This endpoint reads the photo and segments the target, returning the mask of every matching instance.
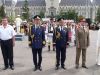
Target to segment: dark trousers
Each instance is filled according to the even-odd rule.
[[[38,49],[36,49],[32,48],[33,58],[33,60],[35,67],[39,66],[37,67],[41,67],[42,59],[42,48]],[[38,62],[37,60],[38,58]]]
[[[57,68],[60,64],[60,60],[61,61],[61,65],[63,68],[66,57],[66,47],[56,47],[56,66]]]
[[[14,66],[13,59],[13,42],[11,38],[10,40],[6,40],[6,41],[1,40],[1,48],[4,61],[5,68],[6,67],[12,66],[10,67]]]
[[[79,61],[81,52],[82,52],[82,65],[85,66],[86,60],[86,49],[76,48],[76,65],[79,65]]]

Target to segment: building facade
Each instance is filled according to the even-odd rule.
[[[69,9],[73,9],[77,11],[76,12],[79,14],[77,15],[81,15],[85,17],[86,18],[90,18],[95,19],[96,14],[99,6],[100,4],[100,0],[95,0],[92,2],[89,0],[28,0],[29,6],[29,8],[30,12],[29,10],[30,15],[34,15],[32,16],[39,14],[41,11],[44,12],[45,16],[49,16],[54,15],[54,16],[58,14],[59,14],[60,11],[65,11],[65,12],[69,10]],[[15,7],[15,13],[16,15],[20,15],[24,12],[22,12],[22,8],[24,3],[24,0],[20,0],[20,1],[18,0],[18,1]],[[12,11],[12,2],[8,0],[3,0],[6,2],[4,2],[6,10],[5,8],[5,10],[8,16],[10,16]]]

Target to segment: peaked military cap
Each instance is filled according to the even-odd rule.
[[[32,18],[35,19],[41,19],[41,16],[40,15],[36,15]]]

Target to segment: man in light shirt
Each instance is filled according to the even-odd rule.
[[[6,17],[2,18],[2,25],[0,27],[0,33],[1,45],[1,49],[4,61],[4,66],[5,66],[3,70],[5,70],[9,68],[9,66],[11,70],[14,70],[14,66],[13,57],[13,47],[15,44],[15,36],[16,34],[12,26],[8,24],[8,19],[9,18]]]

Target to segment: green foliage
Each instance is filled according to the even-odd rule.
[[[0,21],[1,23],[1,19],[5,16],[6,16],[4,5],[3,4],[0,8]]]
[[[100,6],[97,11],[96,17],[96,21],[99,22],[100,22]]]
[[[0,8],[0,17],[2,17],[6,16],[5,11],[4,5],[3,4]]]
[[[14,17],[13,16],[9,16],[8,20],[10,23],[14,23]]]
[[[42,19],[43,17],[44,19],[45,15],[43,11],[40,11],[39,15],[40,15]]]
[[[77,11],[69,9],[67,12],[64,12],[62,9],[59,14],[60,15],[55,16],[58,18],[63,17],[65,19],[71,19],[77,21],[78,19],[78,13],[75,12]]]
[[[25,19],[28,20],[29,18],[29,14],[28,1],[26,0],[24,2],[24,4],[22,8],[23,12],[22,10],[22,16],[25,21]]]
[[[68,10],[67,15],[67,19],[72,19],[76,21],[78,17],[78,12],[77,14],[75,10]]]

